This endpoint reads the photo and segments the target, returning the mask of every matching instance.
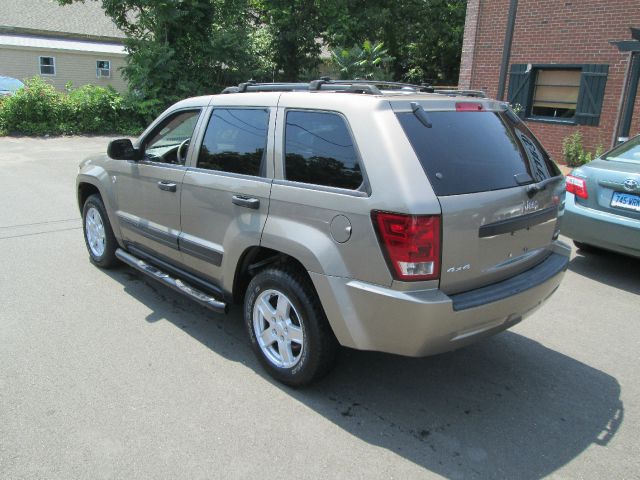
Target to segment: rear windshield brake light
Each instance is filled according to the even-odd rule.
[[[484,111],[484,107],[482,103],[474,102],[457,102],[456,105],[456,111],[463,111],[467,112],[476,111]]]

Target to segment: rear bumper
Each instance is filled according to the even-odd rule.
[[[515,325],[541,305],[559,286],[568,265],[570,250],[568,246],[557,242],[554,246],[554,253],[539,265],[511,279],[487,287],[449,297],[437,289],[417,291],[401,291],[353,280],[310,273],[334,332],[342,345],[358,349],[381,351],[409,356],[424,356],[456,349]]]
[[[626,217],[585,207],[576,203],[574,194],[567,194],[565,200],[565,210],[561,222],[560,229],[562,234],[580,242],[625,254],[640,257],[640,221]]]

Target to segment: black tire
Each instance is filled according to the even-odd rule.
[[[83,207],[82,217],[83,231],[85,243],[90,257],[90,261],[98,267],[108,269],[118,265],[118,260],[115,254],[118,245],[109,221],[103,201],[99,195],[95,194],[88,197]],[[99,256],[91,249],[87,235],[87,213],[93,208],[98,213],[104,227],[105,244],[103,253]]]
[[[251,345],[259,361],[272,377],[285,384],[295,387],[303,386],[317,380],[328,373],[334,365],[339,349],[339,345],[332,331],[314,288],[306,273],[291,266],[279,266],[260,271],[251,281],[246,292],[244,304],[244,319]],[[274,364],[263,350],[258,341],[254,327],[254,307],[261,294],[269,290],[281,293],[291,302],[293,315],[303,331],[302,346],[296,364],[288,368]]]

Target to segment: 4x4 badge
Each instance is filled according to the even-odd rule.
[[[470,270],[471,267],[470,264],[465,264],[467,265],[451,267],[447,269],[447,273],[454,273],[456,272]]]
[[[531,199],[523,202],[523,206],[522,207],[523,213],[525,213],[533,211],[538,209],[539,205],[539,204],[538,200]]]

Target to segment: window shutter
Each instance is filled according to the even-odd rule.
[[[590,64],[582,66],[582,70],[579,97],[578,98],[575,119],[578,124],[594,126],[598,126],[604,96],[609,66],[605,64]]]
[[[510,71],[508,98],[509,103],[514,106],[518,104],[522,106],[522,110],[518,113],[522,118],[526,115],[529,109],[531,84],[531,70],[527,71],[528,64],[512,64]]]

